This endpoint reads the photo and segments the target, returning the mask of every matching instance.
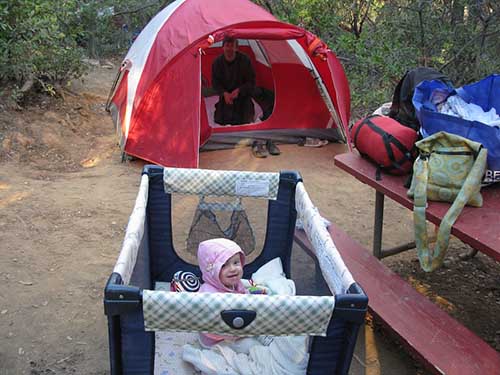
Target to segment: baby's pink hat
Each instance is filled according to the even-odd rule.
[[[235,291],[223,285],[219,278],[220,270],[227,260],[236,254],[240,253],[241,263],[243,267],[245,263],[245,255],[241,248],[234,242],[230,240],[222,238],[218,238],[200,242],[198,249],[198,260],[199,266],[202,272],[202,277],[204,282],[209,284],[221,292],[234,292],[245,293],[246,291],[241,281],[237,286]]]

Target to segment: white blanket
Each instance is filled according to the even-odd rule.
[[[188,344],[184,345],[182,358],[206,375],[305,375],[309,358],[308,347],[308,337],[300,336],[272,337],[266,336],[245,338],[231,342],[226,341],[207,349],[201,349],[194,345]],[[252,280],[258,284],[266,286],[275,294],[295,295],[295,286],[293,281],[285,278],[280,259],[276,258],[265,265],[252,275]]]
[[[214,346],[210,349],[198,349],[192,345],[186,344],[183,349],[183,359],[192,364],[205,375],[302,375],[306,373],[309,356],[307,349],[307,337],[303,336],[289,337],[274,337],[268,346],[262,344],[258,338],[245,338],[232,343],[225,342]]]
[[[492,108],[487,111],[485,111],[479,106],[475,104],[465,102],[459,95],[452,95],[447,98],[447,101],[437,106],[440,113],[462,118],[466,120],[480,122],[490,126],[500,126],[500,116],[496,112],[495,108]]]

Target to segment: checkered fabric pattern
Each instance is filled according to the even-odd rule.
[[[313,204],[308,195],[303,184],[299,182],[296,187],[296,193],[295,198],[297,215],[301,222],[308,238],[311,243],[317,259],[318,259],[322,273],[333,295],[334,294],[344,294],[347,290],[354,282],[352,275],[346,266],[335,245],[334,241],[325,227],[324,220]]]
[[[166,193],[174,193],[213,196],[234,196],[264,198],[275,200],[277,196],[279,184],[279,173],[245,172],[239,171],[211,170],[176,168],[164,168],[164,184]]]
[[[292,296],[279,295],[273,296],[236,294],[230,293],[183,293],[143,290],[143,304],[144,322],[146,331],[155,331],[159,330],[193,332],[193,331],[238,336],[271,335],[275,336],[286,335],[302,335],[306,334],[324,336],[333,312],[335,303],[334,297]],[[233,329],[222,320],[221,311],[233,309],[251,310],[257,313],[255,320],[246,327],[241,329]]]

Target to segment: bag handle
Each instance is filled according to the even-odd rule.
[[[480,186],[481,181],[484,170],[481,166],[486,164],[487,150],[482,147],[469,173],[456,198],[442,220],[438,231],[436,243],[434,248],[431,252],[429,246],[426,222],[427,191],[428,177],[429,172],[428,167],[428,155],[422,154],[415,162],[415,173],[416,183],[414,193],[414,219],[415,241],[418,253],[419,262],[423,270],[427,272],[433,271],[442,265],[448,244],[452,226],[471,197],[476,191],[469,186]]]

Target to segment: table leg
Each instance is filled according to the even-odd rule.
[[[375,205],[375,220],[374,225],[373,248],[373,253],[376,258],[381,259],[382,257],[382,236],[383,222],[384,200],[384,194],[376,190]]]

